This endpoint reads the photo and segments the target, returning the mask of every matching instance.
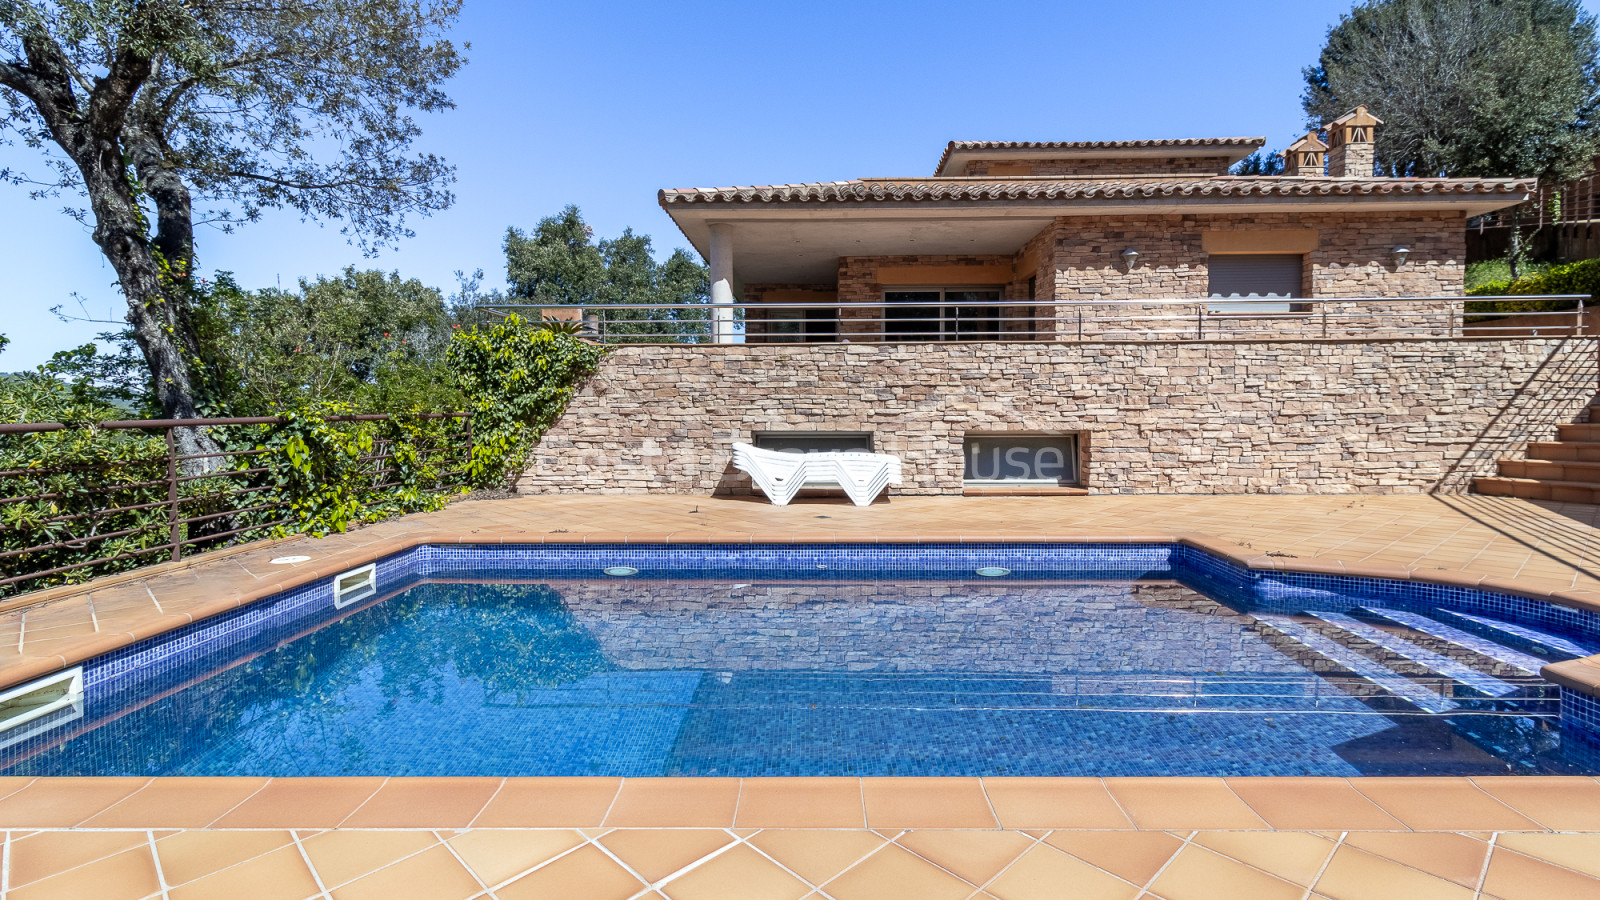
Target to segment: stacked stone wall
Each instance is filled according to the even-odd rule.
[[[623,346],[610,355],[535,451],[521,490],[557,493],[749,493],[749,479],[730,466],[731,444],[764,430],[872,432],[877,449],[902,457],[906,477],[897,494],[961,494],[964,439],[968,431],[1078,433],[1083,486],[1093,493],[1309,493],[1463,491],[1475,475],[1492,475],[1495,459],[1519,456],[1528,441],[1553,439],[1556,425],[1573,421],[1596,392],[1596,343],[1581,339],[1520,338],[1462,341],[867,343],[797,345]]]
[[[1206,232],[1280,232],[1316,229],[1316,248],[1305,254],[1302,295],[1309,298],[1418,297],[1461,295],[1465,272],[1465,220],[1459,213],[1422,212],[1381,215],[1352,213],[1069,217],[1056,220],[1053,284],[1057,301],[1201,299],[1209,295],[1209,255],[1205,248]],[[1304,319],[1244,322],[1223,317],[1207,326],[1197,322],[1205,305],[1127,304],[1057,309],[1058,331],[1073,336],[1119,338],[1166,329],[1171,337],[1265,337],[1281,330],[1331,338],[1350,333],[1352,327],[1370,331],[1374,317],[1387,317],[1396,336],[1408,329],[1424,328],[1426,334],[1440,334],[1459,324],[1457,304],[1434,302],[1329,305],[1316,311],[1329,324],[1306,332]],[[1131,269],[1121,256],[1127,248],[1140,254]],[[1409,251],[1402,263],[1393,256],[1397,246]],[[1182,321],[1157,321],[1156,316],[1182,316]],[[1145,317],[1145,322],[1128,322],[1127,316]]]

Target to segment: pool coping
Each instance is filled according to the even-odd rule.
[[[1217,872],[1182,869],[1185,859],[1221,860],[1202,835],[1228,833],[1278,849],[1321,839],[1338,846],[1328,873],[1352,857],[1372,869],[1369,896],[1392,896],[1399,877],[1422,878],[1433,862],[1430,840],[1489,847],[1477,879],[1456,884],[1487,899],[1495,885],[1521,884],[1520,896],[1495,889],[1495,897],[1548,897],[1600,890],[1600,882],[1558,853],[1528,857],[1524,842],[1600,841],[1600,778],[1583,776],[1153,777],[1092,778],[561,778],[369,777],[286,778],[0,777],[0,828],[8,828],[4,857],[11,862],[21,841],[75,835],[101,842],[116,830],[134,830],[164,862],[168,840],[224,858],[243,832],[298,828],[286,854],[300,867],[299,843],[325,828],[365,843],[432,829],[436,838],[484,833],[484,842],[542,841],[561,828],[574,831],[594,859],[606,835],[624,832],[670,843],[716,828],[736,838],[741,860],[751,858],[745,842],[763,828],[835,843],[850,834],[894,848],[901,835],[948,833],[967,846],[982,848],[987,835],[1024,835],[1042,847],[1048,835],[1105,836],[1121,845],[1141,835],[1184,843],[1166,871],[1215,886]],[[1189,529],[1039,528],[1030,533],[914,533],[881,528],[875,536],[807,533],[781,525],[678,531],[587,530],[581,518],[481,524],[496,513],[467,511],[452,522],[417,515],[334,536],[325,544],[303,536],[245,545],[0,602],[0,611],[36,610],[91,595],[93,601],[171,589],[185,594],[184,612],[117,622],[118,631],[51,641],[49,654],[0,667],[0,680],[64,669],[67,657],[89,658],[424,545],[1011,544],[1181,544],[1254,571],[1383,578],[1499,592],[1579,609],[1600,611],[1600,590],[1581,580],[1470,575],[1435,569],[1425,553],[1416,556],[1418,568],[1266,554],[1244,543]],[[1567,662],[1546,675],[1554,681],[1581,664],[1572,680],[1600,694],[1600,658]],[[740,817],[752,789],[783,797],[773,818]],[[828,805],[854,788],[861,819],[829,818]],[[275,552],[313,553],[317,559],[290,567],[257,566]],[[59,878],[95,876],[124,855],[69,870]],[[634,812],[607,822],[625,788],[636,792]],[[225,870],[258,880],[269,856]],[[597,814],[580,797],[609,791],[604,812]],[[867,807],[867,786],[881,790],[875,815]],[[1386,840],[1396,849],[1382,860],[1369,854]],[[1017,797],[1031,801],[1031,819],[1017,815]],[[996,802],[995,785],[1013,790],[1013,799]],[[979,788],[990,819],[974,803],[973,785]],[[503,818],[486,815],[493,805],[507,811]],[[542,532],[570,524],[573,533]],[[728,783],[738,784],[731,807]],[[638,898],[660,898],[647,888]]]
[[[713,533],[672,541],[675,533],[590,532],[570,537],[505,533],[508,529],[484,528],[465,533],[413,532],[380,539],[285,567],[282,578],[258,580],[248,587],[190,608],[187,613],[153,616],[121,632],[101,632],[62,642],[55,653],[0,665],[0,689],[8,688],[297,588],[301,588],[391,556],[427,546],[658,545],[894,544],[898,545],[1027,544],[1176,544],[1191,547],[1252,571],[1373,578],[1482,590],[1522,597],[1600,614],[1600,590],[1575,589],[1550,579],[1508,578],[1443,570],[1419,571],[1393,565],[1349,563],[1337,559],[1285,558],[1254,552],[1236,543],[1195,531],[1131,534],[1073,533],[1069,535],[964,534],[957,537],[881,534],[874,539],[798,534],[738,537]],[[299,536],[242,545],[197,557],[20,595],[0,603],[0,614],[35,609],[63,600],[174,572],[206,568],[236,556],[304,539]],[[1541,674],[1562,687],[1600,700],[1600,654],[1547,666]]]

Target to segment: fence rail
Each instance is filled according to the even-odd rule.
[[[0,439],[14,441],[77,429],[141,433],[161,440],[123,448],[125,457],[105,447],[93,461],[61,465],[39,464],[36,457],[25,466],[0,468],[0,596],[22,589],[29,583],[88,570],[97,575],[165,558],[176,562],[188,551],[209,549],[258,538],[298,523],[291,510],[295,499],[283,488],[283,466],[273,461],[278,448],[258,446],[276,427],[292,424],[286,416],[108,421],[82,425],[56,422],[0,423]],[[471,416],[465,413],[437,413],[412,416],[370,415],[328,416],[319,421],[342,425],[421,419],[444,427],[403,449],[405,457],[432,464],[439,488],[463,484],[472,449]],[[401,440],[375,435],[370,450],[356,455],[354,477],[361,496],[376,497],[386,489],[399,487]],[[180,454],[176,432],[203,427],[223,446],[219,452]]]
[[[608,343],[822,343],[864,341],[956,341],[1331,340],[1398,338],[1450,340],[1528,335],[1600,337],[1600,328],[1585,315],[1595,309],[1587,295],[1498,296],[1486,297],[1452,295],[1415,297],[1108,299],[1042,301],[1023,299],[892,302],[785,302],[706,305],[628,304],[584,305],[497,304],[484,310],[493,316],[532,312],[535,318],[581,323],[585,336]],[[1575,309],[1504,312],[1482,312],[1482,304],[1496,301],[1558,301]]]

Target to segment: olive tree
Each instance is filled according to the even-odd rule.
[[[67,193],[82,198],[69,212],[84,222],[115,272],[128,306],[127,319],[150,371],[161,409],[169,418],[196,418],[205,404],[207,370],[194,275],[196,226],[207,224],[226,232],[276,207],[292,210],[309,219],[336,220],[348,238],[368,250],[407,235],[406,215],[448,207],[453,170],[440,158],[411,151],[420,130],[413,113],[442,111],[453,105],[440,86],[464,64],[456,47],[442,36],[460,11],[454,0],[0,0],[0,135],[41,151],[44,169],[0,172],[10,182],[32,186],[35,197]],[[210,452],[216,445],[199,429],[180,430],[184,453]]]

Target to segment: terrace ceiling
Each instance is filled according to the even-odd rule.
[[[833,284],[841,256],[1013,254],[1058,216],[1110,215],[1228,214],[1278,212],[1385,212],[1393,210],[1457,210],[1471,217],[1526,200],[1526,183],[1510,181],[1379,179],[1368,181],[1324,179],[1151,179],[1140,183],[962,179],[875,179],[850,182],[661,191],[659,201],[697,251],[709,258],[710,225],[730,224],[735,283]]]

